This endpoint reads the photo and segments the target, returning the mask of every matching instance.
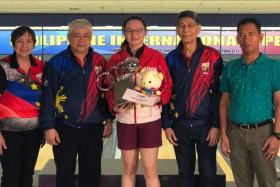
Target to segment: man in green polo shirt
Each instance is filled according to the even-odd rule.
[[[229,156],[231,163],[235,181],[238,187],[253,187],[255,173],[260,187],[274,187],[276,184],[276,176],[275,159],[279,150],[280,128],[280,62],[268,58],[260,52],[259,45],[262,41],[263,37],[259,21],[253,18],[244,18],[238,23],[237,30],[237,40],[243,53],[239,59],[228,62],[224,69],[222,76],[221,85],[222,96],[220,104],[221,140],[220,146],[224,155]],[[275,124],[273,123],[272,118],[275,118]]]

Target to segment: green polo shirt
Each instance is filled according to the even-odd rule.
[[[237,123],[257,123],[274,117],[273,93],[280,90],[280,62],[267,58],[265,55],[261,54],[253,64],[247,65],[242,57],[238,59],[228,62],[223,70],[220,91],[229,93],[231,98],[229,110],[229,119]]]

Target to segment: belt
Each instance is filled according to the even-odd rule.
[[[238,127],[239,127],[243,129],[253,129],[253,128],[255,129],[262,126],[269,124],[273,123],[272,122],[272,120],[270,119],[257,123],[236,123],[232,121],[231,122]]]

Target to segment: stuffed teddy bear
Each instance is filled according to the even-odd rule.
[[[151,95],[155,94],[157,95],[161,95],[161,93],[159,90],[159,89],[161,86],[163,79],[164,78],[163,73],[160,73],[156,70],[150,70],[142,69],[139,75],[140,76],[140,80],[136,86],[135,89],[136,90],[147,95]]]

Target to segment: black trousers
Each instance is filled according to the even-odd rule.
[[[38,155],[41,142],[42,142],[42,133],[38,127],[37,129],[26,131],[13,132],[9,131],[3,131],[1,132],[5,140],[7,148],[1,157],[1,163],[3,172],[2,173],[1,183],[1,187],[32,187],[34,170]]]
[[[89,127],[85,128],[76,128],[58,124],[55,127],[60,137],[61,143],[58,145],[53,147],[54,158],[56,166],[56,187],[74,187],[74,179],[76,164],[76,160],[78,155],[79,173],[79,187],[98,187],[100,181],[101,171],[101,156],[103,145],[103,123],[99,124],[95,124]]]
[[[209,147],[208,144],[209,143],[206,139],[209,131],[209,126],[195,127],[191,127],[184,124],[175,124],[173,128],[176,135],[177,139],[178,146],[174,146],[175,153],[178,166],[179,173],[178,180],[178,187],[194,187],[194,175],[196,159],[196,151],[198,156],[198,168],[200,176],[200,187],[215,187],[215,180],[217,167],[216,166],[216,151],[217,147]]]

